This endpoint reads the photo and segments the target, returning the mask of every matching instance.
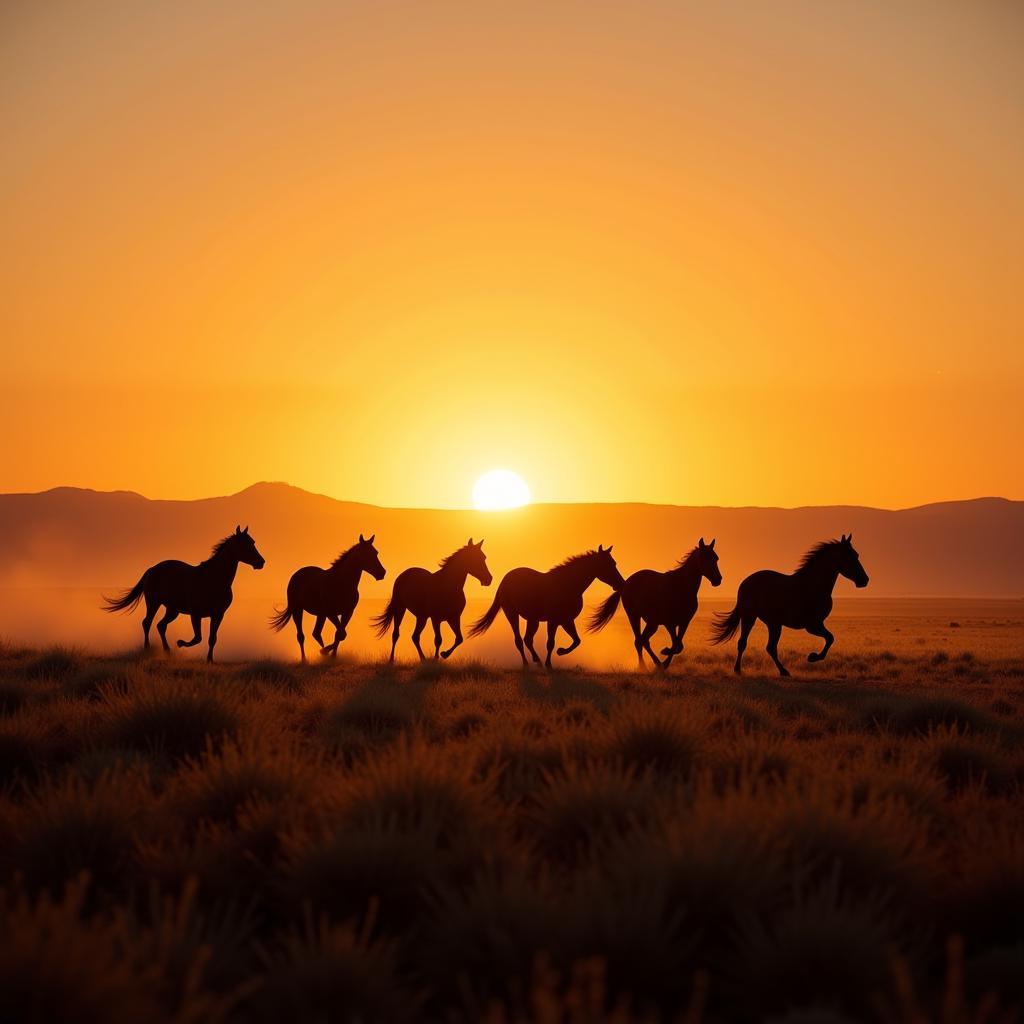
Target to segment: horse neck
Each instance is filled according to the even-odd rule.
[[[555,574],[568,582],[581,594],[592,584],[597,577],[597,573],[589,559],[584,558],[553,570]]]
[[[335,581],[344,585],[357,585],[363,570],[355,563],[354,559],[346,559],[331,567],[328,572]]]
[[[699,563],[695,560],[689,560],[668,573],[674,580],[678,589],[688,593],[691,592],[696,593],[699,589],[702,578]]]
[[[839,568],[822,560],[818,562],[812,562],[797,571],[796,576],[804,581],[813,589],[820,589],[827,593],[831,593],[839,576]]]
[[[224,581],[229,585],[233,582],[239,563],[239,558],[223,551],[214,555],[203,564],[209,573]]]
[[[457,560],[450,561],[436,572],[436,577],[454,589],[464,590],[469,571],[466,565]]]

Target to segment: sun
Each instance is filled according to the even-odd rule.
[[[476,482],[473,488],[472,497],[475,508],[482,511],[490,511],[520,507],[530,503],[530,492],[528,486],[521,476],[507,469],[494,469],[482,475]]]

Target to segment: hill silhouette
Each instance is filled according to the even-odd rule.
[[[1021,597],[1020,567],[1024,564],[1024,502],[993,498],[937,503],[898,511],[855,506],[784,508],[690,507],[633,503],[538,504],[506,512],[385,508],[334,499],[280,483],[258,483],[233,495],[195,500],[153,500],[128,491],[105,492],[63,487],[39,493],[0,495],[0,586],[97,587],[130,584],[157,555],[193,559],[206,558],[211,544],[237,523],[248,523],[268,563],[258,582],[259,592],[280,596],[291,573],[302,564],[326,565],[361,534],[374,534],[389,576],[382,581],[364,580],[363,588],[368,597],[385,597],[397,573],[409,565],[430,565],[470,537],[484,538],[489,562],[496,576],[515,565],[550,566],[584,547],[614,543],[619,566],[627,574],[643,567],[668,568],[702,536],[717,536],[724,583],[715,596],[729,597],[747,573],[767,565],[789,572],[812,543],[852,531],[872,579],[871,596]]]

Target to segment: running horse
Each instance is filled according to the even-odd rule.
[[[747,577],[739,586],[736,605],[730,613],[719,615],[711,641],[717,644],[730,639],[739,628],[740,634],[734,671],[739,675],[742,670],[742,659],[750,632],[759,617],[768,627],[767,651],[782,676],[791,675],[779,660],[777,647],[783,627],[806,630],[810,634],[824,639],[823,650],[808,654],[808,662],[824,660],[835,638],[824,624],[832,609],[832,592],[840,574],[860,588],[868,586],[869,578],[861,563],[850,535],[820,543],[808,552],[795,572],[788,575],[770,570],[761,570]]]
[[[562,628],[570,637],[571,645],[558,648],[557,654],[564,656],[576,649],[581,642],[575,623],[583,607],[583,593],[596,580],[600,580],[617,591],[625,582],[612,556],[612,546],[606,549],[599,545],[598,549],[573,556],[546,573],[527,567],[513,568],[502,579],[491,607],[471,628],[470,636],[480,635],[490,627],[499,613],[504,612],[512,628],[515,645],[525,667],[527,663],[524,644],[536,664],[541,661],[533,646],[533,640],[541,621],[547,622],[547,654],[544,664],[550,668],[558,627]],[[525,635],[520,633],[519,617],[526,619]]]
[[[632,574],[621,589],[612,593],[592,617],[587,631],[596,632],[604,628],[614,615],[621,601],[634,635],[634,643],[640,666],[644,667],[644,651],[648,654],[656,667],[667,670],[674,657],[683,651],[683,637],[698,607],[698,591],[703,578],[708,579],[712,586],[718,587],[722,581],[714,539],[708,545],[701,537],[699,543],[672,569],[666,572],[644,569]],[[651,647],[651,639],[661,626],[668,631],[671,644],[660,651],[666,660],[660,661]]]
[[[156,626],[165,652],[171,651],[166,636],[167,626],[181,614],[190,615],[194,635],[190,641],[177,640],[178,647],[193,647],[201,642],[201,620],[210,618],[207,661],[211,663],[221,621],[232,600],[232,585],[239,563],[245,563],[260,571],[266,564],[247,528],[236,526],[236,530],[215,545],[210,558],[197,565],[175,560],[162,561],[146,570],[136,585],[118,598],[104,598],[104,609],[109,612],[134,610],[144,598],[147,609],[142,622],[145,648],[150,648],[150,628],[157,611],[162,605],[167,610]]]
[[[443,560],[438,570],[433,572],[423,567],[412,567],[405,570],[396,578],[391,599],[383,612],[372,621],[377,637],[383,637],[393,627],[390,662],[394,662],[400,627],[406,612],[410,610],[416,619],[411,639],[422,661],[426,659],[420,643],[420,636],[428,620],[432,622],[434,634],[434,658],[448,658],[463,641],[460,619],[466,604],[464,592],[467,577],[472,574],[483,586],[489,586],[493,579],[482,550],[483,540],[475,543],[470,537],[467,544]],[[446,622],[454,633],[454,641],[450,647],[441,652],[442,637],[441,624]]]
[[[306,660],[302,627],[303,613],[308,612],[316,616],[312,636],[320,648],[321,654],[335,656],[340,642],[345,639],[347,626],[359,600],[358,584],[364,571],[380,581],[386,573],[374,544],[375,534],[366,540],[360,533],[358,542],[338,556],[327,570],[317,566],[308,566],[298,569],[288,582],[286,607],[271,618],[270,625],[273,630],[281,631],[291,618],[294,622],[302,661]],[[329,622],[335,629],[333,643],[323,644],[322,632],[325,622]]]

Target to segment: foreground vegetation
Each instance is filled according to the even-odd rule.
[[[786,1020],[974,1021],[1011,1019],[1024,998],[1024,661],[883,654],[835,657],[824,680],[733,679],[726,653],[689,654],[673,676],[519,673],[473,664],[295,666],[271,661],[209,667],[195,662],[88,657],[71,651],[32,652],[0,648],[0,1019],[7,1021],[478,1021]]]

